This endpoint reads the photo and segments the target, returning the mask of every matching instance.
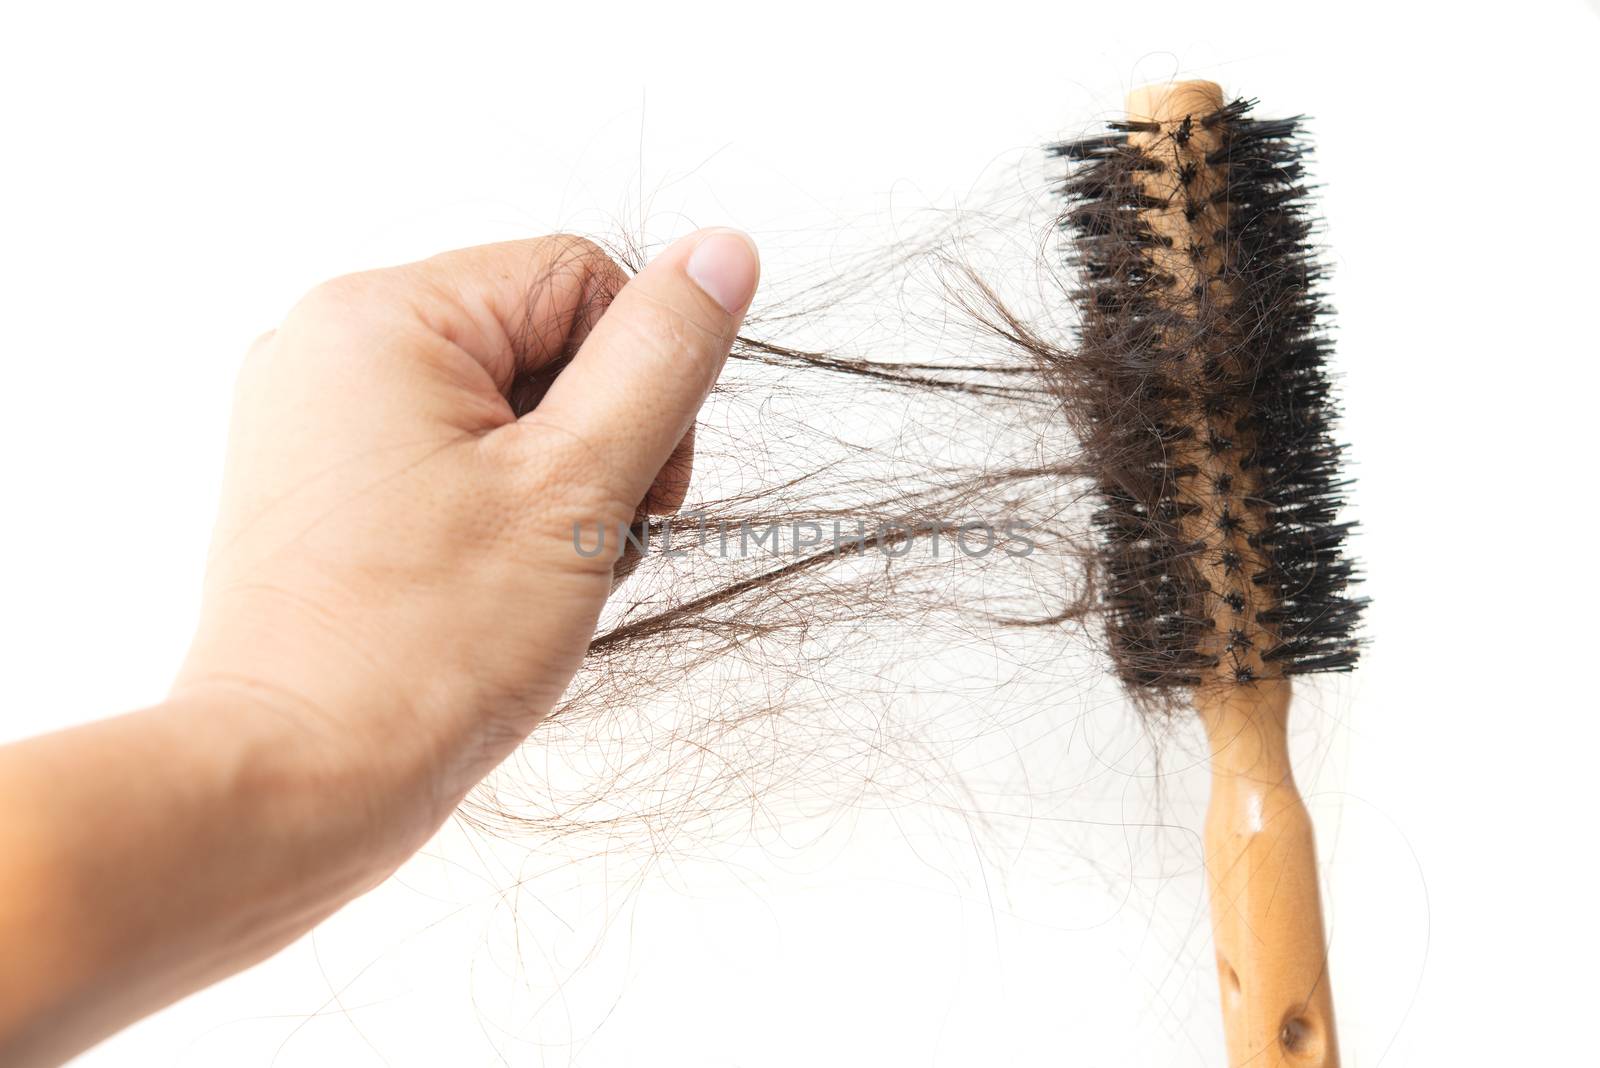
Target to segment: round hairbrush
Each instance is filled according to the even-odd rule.
[[[1348,595],[1353,568],[1342,549],[1350,524],[1337,521],[1343,491],[1326,363],[1329,354],[1303,169],[1300,121],[1255,119],[1250,101],[1227,101],[1215,83],[1195,81],[1141,88],[1129,96],[1126,118],[1104,134],[1059,147],[1070,162],[1063,224],[1073,236],[1072,260],[1081,274],[1079,344],[1060,371],[1069,414],[1097,483],[1097,561],[1111,657],[1136,703],[1150,715],[1195,709],[1207,730],[1213,780],[1204,838],[1224,1026],[1231,1065],[1335,1066],[1338,1058],[1312,827],[1291,772],[1286,738],[1293,675],[1353,668],[1359,648],[1354,633],[1365,600]]]

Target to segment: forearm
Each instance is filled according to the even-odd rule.
[[[57,1063],[138,1017],[271,954],[387,874],[405,853],[393,833],[375,834],[371,799],[341,769],[320,769],[300,727],[262,703],[191,695],[141,712],[0,748],[0,1063],[14,1066]]]

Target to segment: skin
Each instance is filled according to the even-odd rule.
[[[670,247],[631,281],[594,245],[556,236],[448,253],[417,264],[343,277],[316,288],[250,350],[239,379],[219,521],[214,534],[198,631],[168,700],[157,706],[0,749],[0,1063],[16,1067],[57,1064],[135,1019],[275,952],[393,872],[551,709],[579,665],[613,581],[614,553],[585,558],[572,548],[573,522],[617,524],[680,505],[690,464],[692,420],[721,368],[758,280],[755,247],[734,231],[701,231]],[[570,356],[545,393],[520,419],[507,398],[515,379]]]

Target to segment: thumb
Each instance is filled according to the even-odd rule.
[[[535,409],[522,418],[516,430],[557,429],[576,436],[594,457],[597,478],[606,480],[608,493],[623,501],[640,502],[688,430],[722,367],[759,281],[759,260],[754,244],[746,235],[730,229],[709,229],[692,234],[671,245],[622,288]]]

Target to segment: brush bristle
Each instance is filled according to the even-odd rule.
[[[1366,600],[1347,594],[1355,573],[1342,547],[1351,524],[1337,519],[1348,482],[1339,476],[1340,447],[1330,434],[1336,411],[1325,366],[1331,350],[1318,286],[1320,267],[1308,244],[1311,223],[1299,119],[1251,119],[1252,102],[1239,100],[1204,114],[1111,124],[1114,132],[1056,147],[1070,163],[1062,222],[1073,237],[1072,262],[1079,272],[1080,346],[1065,370],[1067,393],[1080,401],[1073,418],[1098,481],[1100,567],[1111,648],[1119,673],[1147,706],[1177,704],[1184,689],[1213,681],[1244,683],[1264,677],[1351,669],[1358,658],[1357,625]]]

